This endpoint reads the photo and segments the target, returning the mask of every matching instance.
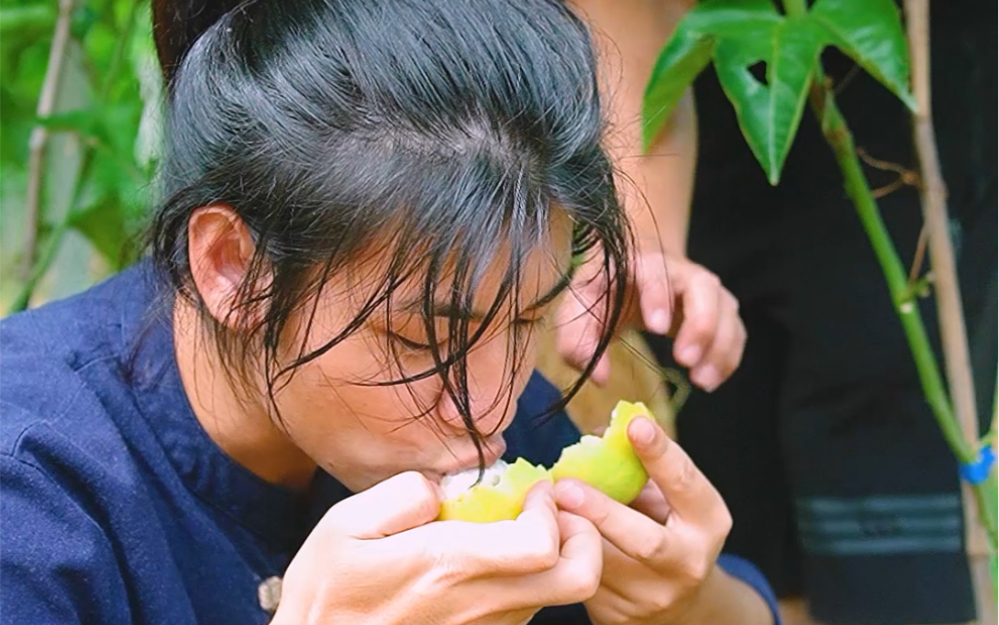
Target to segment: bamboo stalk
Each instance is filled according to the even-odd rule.
[[[92,147],[84,147],[81,167],[74,181],[67,210],[60,221],[56,223],[51,232],[46,238],[44,249],[33,266],[19,293],[15,298],[8,313],[20,312],[27,309],[30,304],[32,296],[38,284],[46,274],[56,259],[65,235],[70,228],[70,224],[73,214],[73,208],[76,204],[81,193],[83,185],[92,164],[94,151]]]
[[[929,0],[904,0],[906,29],[912,67],[912,88],[919,109],[913,114],[913,137],[921,171],[921,200],[927,232],[946,375],[955,412],[966,441],[976,449],[980,446],[979,427],[974,382],[954,252],[949,229],[946,185],[941,172],[933,125],[931,92]],[[995,598],[988,602],[991,585],[982,581],[988,581],[989,557],[996,549],[995,543],[989,545],[985,529],[979,524],[968,522],[965,526],[965,542],[973,577],[976,581],[976,597],[979,608],[979,619],[994,622],[994,618],[985,615],[985,611],[995,612]],[[975,518],[976,493],[968,484],[961,484],[966,519]],[[990,500],[979,500],[981,505],[995,509],[995,492]]]
[[[907,28],[912,60],[912,85],[919,109],[914,115],[914,138],[921,169],[923,208],[929,237],[930,251],[945,357],[948,363],[948,380],[955,410],[969,444],[975,445],[979,439],[977,412],[965,323],[953,247],[949,231],[946,186],[941,173],[932,119],[929,61],[929,0],[905,0]]]
[[[922,184],[921,191],[924,218],[928,234],[930,255],[947,378],[954,409],[966,439],[970,445],[977,446],[979,431],[975,393],[962,303],[953,248],[950,235],[947,205],[947,189],[941,173],[932,120],[930,72],[929,63],[929,0],[905,0],[906,27],[912,64],[912,87],[919,109],[913,116],[914,143],[920,164]],[[987,545],[981,544],[983,536],[969,523],[968,544],[978,554],[986,553]]]
[[[28,281],[33,271],[41,219],[41,199],[46,149],[50,133],[46,127],[37,124],[33,129],[29,139],[28,173],[24,217],[24,235],[22,247],[21,270],[21,280]],[[59,87],[61,82],[69,43],[72,12],[75,5],[75,0],[59,0],[59,12],[50,49],[46,73],[36,109],[36,116],[41,119],[50,116],[53,112]]]
[[[34,249],[37,245],[37,241],[33,242],[31,254],[24,256],[33,260],[27,268],[20,291],[11,306],[9,314],[27,309],[36,288],[55,261],[65,235],[69,231],[72,218],[94,159],[95,145],[89,141],[83,143],[83,147],[80,167],[73,181],[73,187],[65,214],[54,226],[39,257]],[[100,108],[109,102],[114,81],[122,67],[140,14],[141,1],[134,0],[126,21],[125,26],[120,36],[94,106]],[[40,185],[42,173],[40,169],[36,175]],[[72,5],[76,0],[60,0]],[[59,38],[58,26],[54,39]]]

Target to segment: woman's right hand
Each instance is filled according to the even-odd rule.
[[[602,572],[602,539],[590,521],[556,508],[550,482],[541,482],[529,492],[523,512],[516,520],[485,524],[437,520],[441,497],[439,488],[417,472],[407,472],[393,477],[332,507],[318,524],[291,563],[283,580],[281,601],[272,624],[309,624],[362,623],[379,625],[402,624],[436,624],[517,625],[528,622],[541,607],[582,602],[595,594]]]

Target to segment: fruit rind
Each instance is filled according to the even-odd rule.
[[[642,416],[652,419],[652,414],[644,404],[621,401],[615,406],[609,426],[602,437],[584,436],[579,443],[566,447],[551,470],[554,479],[572,478],[581,480],[619,502],[628,504],[638,496],[648,479],[648,475],[641,461],[634,450],[627,433],[629,424],[636,418]]]
[[[619,401],[612,412],[610,423],[602,437],[586,435],[578,443],[565,447],[551,471],[520,457],[501,472],[496,484],[490,484],[486,480],[443,501],[438,519],[485,523],[516,519],[522,511],[527,494],[536,483],[542,480],[553,482],[565,478],[579,479],[619,502],[629,505],[638,495],[649,478],[644,466],[634,450],[627,433],[631,421],[641,416],[656,420],[644,403]]]
[[[497,484],[480,483],[456,496],[443,500],[438,520],[459,520],[480,523],[485,523],[516,519],[523,509],[524,502],[529,491],[538,482],[544,480],[553,481],[549,471],[542,466],[533,465],[524,458],[519,458],[501,473]]]

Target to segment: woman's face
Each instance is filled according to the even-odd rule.
[[[357,492],[404,470],[418,470],[435,481],[445,474],[477,466],[479,457],[458,411],[436,374],[402,385],[376,385],[422,372],[434,366],[432,352],[415,345],[429,343],[419,311],[424,297],[421,277],[395,291],[388,306],[369,316],[362,326],[321,356],[300,367],[275,397],[282,425],[295,445],[351,490]],[[526,307],[533,302],[549,301],[543,306],[521,310],[519,318],[513,320],[509,301],[466,357],[470,406],[479,432],[493,433],[483,448],[489,465],[506,449],[500,434],[509,426],[519,397],[533,369],[538,332],[556,301],[550,296],[565,289],[571,258],[571,227],[567,218],[554,222],[549,244],[529,254],[520,283],[519,301]],[[304,339],[305,354],[323,345],[349,324],[376,288],[372,281],[381,277],[375,260],[372,265],[334,277],[322,288],[308,333],[310,306],[289,324],[289,344],[296,348],[286,356],[295,357]],[[492,304],[506,268],[493,262],[478,291],[469,324],[470,335],[479,328],[479,318]],[[441,314],[436,325],[437,338],[447,337],[449,284],[438,284],[437,308]],[[518,354],[509,353],[513,332],[518,333]],[[391,341],[396,346],[397,358],[388,349]],[[447,354],[447,345],[441,345],[440,353]]]

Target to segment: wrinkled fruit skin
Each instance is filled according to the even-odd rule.
[[[638,496],[648,479],[648,475],[633,448],[627,434],[628,424],[638,416],[654,417],[644,404],[620,401],[615,408],[608,428],[601,437],[586,435],[579,442],[565,448],[550,471],[540,466],[535,466],[521,458],[508,467],[497,485],[482,483],[442,502],[439,520],[458,520],[483,523],[514,519],[521,513],[526,495],[534,484],[541,480],[556,481],[563,478],[579,479],[619,502],[628,504]]]

